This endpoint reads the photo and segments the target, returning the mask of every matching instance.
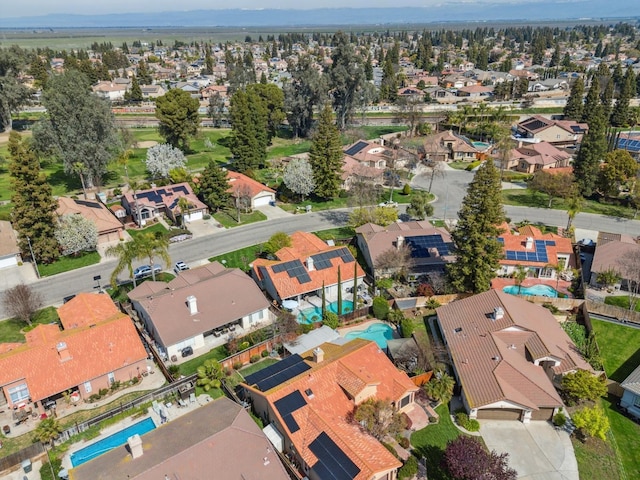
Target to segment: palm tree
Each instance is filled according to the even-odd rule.
[[[126,269],[129,271],[129,278],[133,279],[134,288],[136,285],[136,279],[133,275],[133,270],[132,263],[137,257],[137,256],[134,250],[134,242],[125,243],[121,242],[108,248],[105,253],[108,256],[115,257],[118,259],[118,263],[113,271],[110,279],[111,285],[115,288],[117,285],[117,278],[120,273]]]
[[[515,285],[518,286],[518,294],[520,294],[521,290],[521,285],[526,278],[527,276],[528,270],[520,265],[517,265],[513,275],[514,281],[515,281]]]
[[[169,242],[167,236],[161,233],[156,233],[146,232],[135,236],[132,245],[133,250],[136,258],[147,258],[151,268],[152,280],[155,281],[154,259],[158,257],[165,262],[167,269],[171,262],[171,260],[168,252]]]
[[[441,370],[436,370],[430,381],[423,386],[425,393],[431,398],[442,403],[446,404],[452,399],[455,380],[445,372]]]
[[[567,230],[566,234],[570,236],[570,232],[572,225],[572,223],[575,217],[581,210],[584,204],[584,198],[575,190],[568,199],[567,202],[567,207],[568,221],[566,230]]]
[[[44,443],[49,443],[53,446],[55,440],[64,429],[63,429],[58,420],[52,417],[50,417],[41,421],[38,425],[35,431],[35,438],[40,441]]]
[[[186,197],[181,197],[178,201],[178,208],[180,209],[181,215],[181,219],[182,227],[184,230],[185,226],[185,212],[187,216],[188,215],[190,211],[190,207],[191,205]]]
[[[196,385],[203,387],[204,391],[208,392],[211,388],[218,388],[221,386],[221,382],[224,377],[224,372],[221,364],[216,359],[209,359],[197,368],[197,378]]]

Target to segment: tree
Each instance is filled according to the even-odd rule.
[[[129,101],[134,102],[140,102],[143,100],[143,96],[142,91],[140,85],[136,76],[134,74],[132,81],[131,89],[129,93]]]
[[[590,87],[587,93],[582,114],[581,122],[590,124],[591,119],[593,114],[596,113],[596,109],[600,104],[600,86],[599,81],[597,76],[594,76]]]
[[[385,320],[389,313],[390,309],[388,301],[384,298],[380,296],[373,297],[372,308],[374,317],[381,320]]]
[[[410,246],[406,244],[402,244],[382,252],[375,259],[374,266],[377,271],[376,276],[387,275],[394,272],[399,272],[400,275],[406,276],[406,272],[413,264],[413,259],[411,255],[412,251]]]
[[[51,443],[52,446],[55,440],[64,429],[57,419],[52,417],[48,417],[40,421],[34,432],[37,440],[44,443]]]
[[[396,102],[397,112],[396,114],[400,121],[401,122],[408,126],[409,135],[410,139],[414,134],[424,115],[423,110],[424,101],[421,97],[414,95],[404,96],[398,98]]]
[[[230,116],[232,127],[230,149],[234,157],[234,167],[241,172],[246,172],[262,166],[266,159],[266,151],[269,141],[267,129],[268,113],[264,104],[255,91],[238,90],[232,95],[230,103]]]
[[[596,437],[606,441],[606,435],[610,428],[609,420],[606,414],[600,405],[595,405],[592,407],[585,407],[573,413],[572,418],[574,424],[582,433],[591,437]]]
[[[151,75],[148,70],[146,62],[142,58],[137,65],[137,75],[142,85],[149,85],[152,83],[152,79]]]
[[[578,402],[584,400],[596,401],[600,397],[606,395],[607,391],[605,380],[585,370],[577,370],[567,374],[562,378],[561,385],[566,394],[574,401]]]
[[[384,206],[377,206],[375,207],[361,207],[353,209],[349,216],[349,225],[356,228],[367,223],[372,223],[385,227],[398,220],[398,209]]]
[[[553,203],[554,198],[563,198],[569,195],[573,186],[573,175],[570,173],[558,173],[543,169],[537,171],[529,182],[528,187],[532,190],[546,194],[549,198],[548,208],[551,208]]]
[[[567,209],[568,221],[566,229],[569,233],[571,230],[573,221],[575,217],[581,210],[584,204],[584,198],[580,196],[576,188],[572,188],[572,192],[567,200]]]
[[[415,192],[412,197],[410,203],[409,207],[407,207],[407,214],[414,218],[419,220],[423,220],[428,217],[433,215],[434,208],[429,202],[429,195],[425,192]]]
[[[354,421],[359,423],[361,427],[378,440],[381,440],[388,436],[395,437],[403,431],[406,427],[406,422],[403,416],[395,409],[390,400],[383,399],[369,398],[355,407],[353,415]]]
[[[288,122],[293,131],[294,137],[306,137],[311,133],[313,122],[313,112],[325,102],[327,94],[327,89],[325,80],[314,66],[310,56],[301,56],[297,63],[289,65],[288,70],[291,74],[291,79],[284,87],[284,104]]]
[[[607,149],[606,132],[606,123],[604,117],[602,105],[597,105],[590,114],[589,129],[584,137],[577,155],[573,163],[574,169],[574,175],[581,194],[584,196],[590,196],[595,189],[600,167],[600,162],[604,156]]]
[[[398,82],[396,72],[391,58],[388,54],[382,66],[382,79],[380,87],[380,96],[381,100],[390,102],[391,103],[395,102],[398,96]]]
[[[134,251],[136,254],[136,258],[144,258],[148,259],[148,264],[151,266],[152,280],[155,281],[155,270],[153,267],[155,263],[155,258],[159,257],[165,264],[167,268],[171,262],[168,251],[169,245],[169,241],[167,236],[161,233],[146,232],[135,236],[132,242]]]
[[[455,384],[455,379],[442,370],[436,370],[430,381],[425,384],[423,388],[426,394],[433,399],[444,404],[448,404],[452,397]]]
[[[630,311],[635,311],[637,305],[640,300],[640,252],[636,249],[627,252],[618,259],[618,267],[621,272],[621,277],[625,280],[628,294],[629,308]]]
[[[607,196],[618,197],[620,194],[620,187],[626,183],[635,180],[640,169],[638,163],[631,155],[628,151],[619,149],[608,153],[605,158],[605,165],[600,169],[598,182],[601,193]]]
[[[227,119],[226,108],[224,99],[216,92],[209,97],[209,103],[207,109],[207,114],[211,119],[215,128],[221,127],[223,122]]]
[[[190,214],[191,204],[188,198],[183,196],[178,199],[178,208],[180,209],[181,223],[183,229],[186,229],[185,218]]]
[[[462,434],[448,443],[444,453],[443,463],[452,478],[459,480],[515,480],[518,475],[517,471],[508,466],[508,453],[499,454],[493,450],[489,453],[476,438]]]
[[[189,142],[190,138],[196,135],[200,121],[198,112],[200,103],[187,92],[177,88],[168,91],[165,95],[161,96],[156,99],[156,106],[155,115],[159,122],[159,133],[165,139],[166,143],[183,151],[187,151],[189,147]]]
[[[329,79],[330,87],[332,92],[334,109],[337,113],[337,125],[340,130],[344,129],[352,116],[357,99],[358,93],[365,81],[365,74],[361,57],[357,55],[351,42],[348,36],[340,32],[335,35],[335,47],[332,54],[332,63],[329,69]]]
[[[301,202],[307,196],[313,192],[315,188],[315,182],[313,176],[313,170],[308,160],[304,159],[294,159],[288,163],[284,170],[283,181],[287,188],[301,197]]]
[[[252,84],[247,87],[248,93],[255,93],[260,100],[263,106],[267,112],[266,123],[265,127],[268,135],[268,142],[276,135],[280,126],[286,118],[284,111],[284,94],[281,88],[274,84]]]
[[[584,103],[584,82],[581,76],[572,84],[570,93],[563,111],[565,117],[572,120],[578,121],[582,118]]]
[[[116,288],[118,275],[125,270],[127,270],[129,278],[131,278],[135,288],[136,284],[136,279],[133,275],[133,262],[137,257],[135,250],[135,246],[133,242],[125,243],[121,242],[107,248],[104,255],[117,258],[117,263],[110,277],[110,282],[113,288]]]
[[[632,68],[627,67],[627,72],[622,80],[622,84],[619,95],[611,115],[611,125],[618,127],[629,125],[630,101],[635,95],[636,86],[635,83],[635,75]]]
[[[499,226],[504,223],[505,217],[501,199],[501,187],[499,171],[495,167],[492,160],[488,159],[478,170],[468,188],[467,193],[462,202],[458,224],[452,235],[456,262],[448,265],[448,271],[452,284],[460,291],[479,293],[488,290],[499,266],[499,261],[502,256],[502,245],[496,240],[500,233]]]
[[[287,247],[291,247],[292,243],[290,236],[284,232],[277,232],[272,235],[268,241],[264,244],[263,248],[264,252],[270,254],[274,254],[281,249]]]
[[[2,305],[7,315],[14,317],[30,325],[34,314],[42,307],[43,303],[42,295],[34,290],[29,286],[22,283],[6,290],[2,295]]]
[[[23,140],[20,134],[12,130],[9,136],[9,145],[10,161],[8,169],[10,174],[13,193],[11,199],[13,206],[11,214],[11,220],[13,227],[19,234],[18,245],[24,257],[33,257],[34,262],[51,263],[59,257],[59,246],[55,238],[55,214],[57,207],[57,203],[52,196],[52,189],[45,176],[41,171],[38,159],[32,147]]]
[[[42,103],[46,107],[48,116],[36,123],[33,133],[36,148],[39,152],[53,154],[63,161],[65,173],[81,173],[90,187],[94,185],[100,186],[108,164],[118,153],[120,143],[113,113],[109,102],[93,94],[86,76],[75,70],[69,70],[63,74],[54,76],[48,81],[47,88],[42,97]]]
[[[334,330],[338,328],[340,324],[339,318],[338,314],[335,313],[330,311],[326,311],[324,315],[322,320],[322,324],[325,325]]]
[[[221,364],[216,359],[209,359],[204,361],[204,363],[197,368],[197,377],[196,384],[201,387],[206,392],[213,388],[214,389],[220,388],[222,380],[225,374]]]
[[[62,255],[77,255],[84,251],[92,251],[96,250],[98,239],[98,230],[96,224],[92,221],[78,214],[63,215],[59,220],[55,233],[55,237],[62,251]]]
[[[617,270],[613,268],[610,268],[597,274],[597,283],[605,287],[606,288],[618,283],[621,279],[620,275]]]
[[[218,211],[228,205],[230,199],[229,184],[226,172],[214,160],[210,160],[201,175],[200,180],[199,195],[203,201],[207,204],[212,211]]]
[[[333,198],[337,196],[340,189],[342,165],[344,155],[340,138],[340,134],[333,121],[333,115],[329,106],[325,105],[320,115],[316,132],[313,136],[309,154],[309,161],[313,170],[313,176],[315,184],[315,194],[322,198]]]
[[[521,290],[521,286],[523,282],[527,277],[528,273],[528,269],[519,265],[517,265],[513,274],[514,282],[517,287],[518,287],[518,294],[520,294]]]
[[[21,106],[29,103],[32,92],[18,78],[24,65],[24,55],[13,48],[0,49],[0,132],[9,131],[12,129],[12,114],[18,111]]]
[[[147,150],[146,159],[146,168],[153,178],[167,178],[171,170],[180,168],[184,168],[187,160],[181,150],[165,143],[166,144],[158,144],[151,147]]]

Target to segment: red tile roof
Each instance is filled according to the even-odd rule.
[[[105,294],[83,293],[79,293],[70,301],[64,304],[57,310],[58,316],[65,330],[92,325],[107,320],[122,316],[121,312],[117,307],[109,296]]]
[[[544,234],[536,227],[530,225],[520,228],[517,233],[512,233],[506,224],[502,227],[504,233],[499,236],[503,241],[503,252],[509,251],[524,252],[535,252],[535,240],[547,240],[555,242],[555,245],[546,245],[546,249],[548,261],[543,264],[539,262],[522,260],[508,260],[504,258],[499,261],[501,265],[541,266],[548,265],[558,266],[558,254],[562,254],[569,255],[571,259],[573,255],[573,247],[570,239],[556,234],[550,233]],[[527,237],[534,239],[534,246],[530,249],[526,249]]]
[[[263,192],[275,193],[275,191],[269,187],[241,173],[227,170],[227,178],[229,185],[228,193],[234,194],[239,189],[247,188],[251,193],[252,198]]]

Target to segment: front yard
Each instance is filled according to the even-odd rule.
[[[47,324],[55,322],[59,320],[55,307],[45,307],[34,314],[31,327],[23,322],[16,319],[11,319],[0,321],[0,343],[12,343],[25,342],[25,338],[24,333],[34,328],[40,324]]]
[[[100,254],[96,251],[91,252],[85,252],[77,256],[67,256],[61,257],[57,260],[49,264],[38,264],[38,270],[41,277],[45,277],[54,275],[76,269],[96,264],[100,262]]]

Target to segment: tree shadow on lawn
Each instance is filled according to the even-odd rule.
[[[71,193],[75,190],[82,191],[82,185],[80,180],[78,176],[65,173],[63,166],[59,165],[56,170],[48,174],[47,179],[49,184],[55,189],[55,187],[64,187],[67,193]]]
[[[442,464],[444,454],[444,450],[439,447],[432,445],[426,445],[413,448],[418,457],[422,457],[426,459],[426,465],[429,480],[450,480],[451,477]]]
[[[517,190],[514,192],[503,192],[503,195],[506,202],[516,205],[538,208],[548,208],[548,196],[541,193],[529,190]]]
[[[638,348],[623,364],[614,371],[610,377],[610,379],[619,382],[623,382],[640,364],[640,348]]]

